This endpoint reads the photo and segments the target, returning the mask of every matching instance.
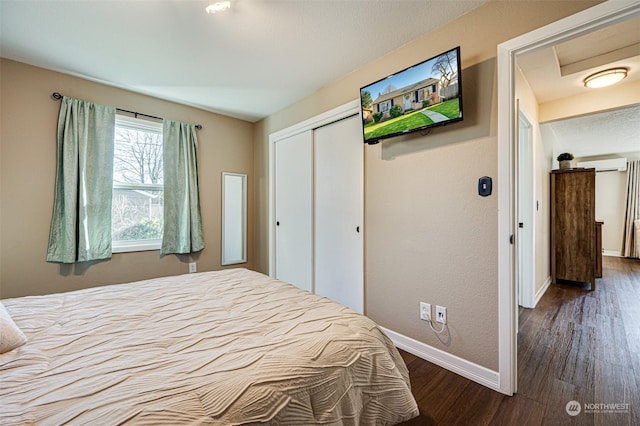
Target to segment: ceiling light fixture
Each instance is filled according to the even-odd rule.
[[[231,4],[230,1],[220,1],[222,2],[210,3],[205,9],[207,13],[211,14],[215,14],[215,13],[224,11],[229,9]]]
[[[628,72],[627,68],[620,67],[616,68],[609,69],[595,73],[587,77],[583,81],[585,87],[592,88],[599,88],[608,86],[616,83],[620,81],[626,77]]]

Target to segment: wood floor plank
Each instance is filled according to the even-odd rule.
[[[420,417],[404,423],[405,426],[432,425],[621,425],[640,425],[640,260],[603,257],[603,278],[598,280],[596,290],[592,292],[570,285],[552,285],[541,299],[535,309],[519,308],[518,361],[518,393],[512,397],[505,396],[405,352],[400,351],[410,371],[412,390],[420,409]],[[629,412],[610,412],[588,409],[616,403],[629,403]],[[566,404],[574,400],[581,404],[582,410],[577,416],[567,415]]]
[[[555,335],[555,342],[550,346],[556,351],[551,357],[551,368],[555,377],[565,382],[578,384],[582,387],[589,388],[593,388],[594,374],[594,352],[597,346],[597,340],[595,328],[580,325],[572,322],[567,322],[565,332]]]
[[[545,400],[545,413],[543,419],[543,425],[573,425],[588,426],[594,424],[593,415],[585,415],[581,413],[574,417],[569,415],[566,410],[567,403],[571,401],[576,401],[580,402],[584,401],[586,396],[587,400],[591,400],[592,396],[585,395],[578,386],[553,378],[547,384],[546,390],[547,394]]]
[[[442,421],[449,413],[452,407],[457,407],[456,403],[463,392],[466,386],[470,385],[472,382],[454,373],[443,370],[432,376],[432,380],[427,381],[425,385],[414,394],[419,401],[418,404],[420,411],[426,413],[439,424],[443,424]]]
[[[524,396],[520,395],[517,397],[504,397],[492,422],[493,425],[502,426],[524,425],[531,426],[544,426],[543,422],[545,411],[544,405],[534,400],[529,399]]]
[[[463,390],[457,399],[453,404],[456,410],[447,410],[443,416],[435,419],[442,424],[449,424],[453,425],[460,424],[490,425],[505,397],[497,392],[487,392],[485,387],[471,381]]]
[[[629,410],[619,407],[600,409],[594,415],[595,425],[640,425],[639,411],[630,409],[631,406],[640,407],[640,390],[637,385],[634,375],[633,368],[624,367],[597,359],[595,361],[595,376],[596,382],[594,399],[594,403],[605,404],[630,404]]]

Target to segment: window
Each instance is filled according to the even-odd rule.
[[[112,252],[124,252],[161,249],[164,202],[163,167],[162,123],[116,115],[112,214]]]
[[[387,100],[382,102],[381,102],[378,107],[378,111],[383,113],[388,111],[393,105],[393,104],[392,100]]]

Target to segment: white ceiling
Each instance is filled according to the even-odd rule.
[[[479,6],[486,1],[411,0],[232,0],[231,10],[213,15],[205,13],[208,0],[83,0],[0,0],[0,56],[93,80],[254,122],[276,112],[379,57]],[[354,99],[359,95],[354,88]],[[426,58],[434,52],[425,52]]]
[[[538,50],[519,56],[517,62],[535,94],[537,101],[541,104],[586,93],[590,90],[601,90],[606,96],[606,89],[589,89],[584,87],[583,79],[594,72],[616,66],[623,66],[629,69],[628,77],[618,85],[624,86],[640,80],[640,17],[636,17],[547,48]],[[548,138],[554,142],[554,152],[571,152],[577,157],[587,157],[640,152],[640,105],[632,105],[627,108],[598,112],[581,117],[574,117],[547,123],[540,126],[544,138]]]

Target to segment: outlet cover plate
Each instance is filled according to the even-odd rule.
[[[436,322],[443,324],[446,324],[447,321],[446,308],[438,305],[436,305]]]
[[[420,302],[420,318],[425,321],[430,321],[431,319],[431,307],[430,303]]]

